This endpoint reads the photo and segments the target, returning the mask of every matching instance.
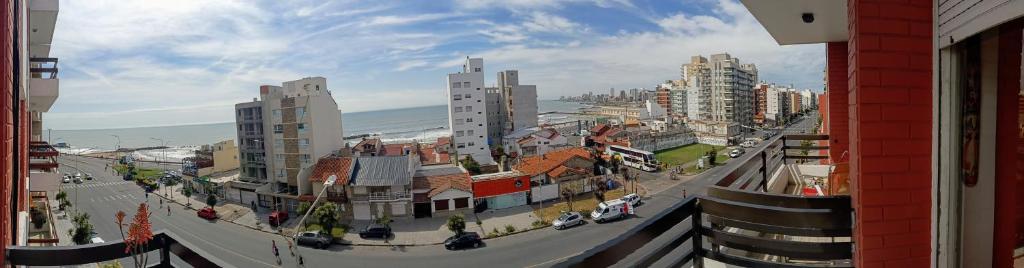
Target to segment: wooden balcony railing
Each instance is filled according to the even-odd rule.
[[[126,246],[122,240],[107,243],[70,246],[39,247],[17,246],[9,246],[6,251],[6,265],[17,266],[65,266],[90,264],[131,257],[125,250]],[[145,252],[160,251],[159,263],[150,267],[175,267],[169,255],[173,254],[190,267],[235,267],[205,252],[191,244],[182,240],[175,234],[164,231],[157,231]]]
[[[745,267],[852,267],[853,244],[852,233],[853,211],[849,196],[820,196],[812,197],[766,193],[762,191],[771,175],[789,159],[805,159],[800,156],[792,157],[785,153],[785,149],[802,149],[807,146],[786,146],[786,140],[828,139],[819,135],[790,135],[767,140],[768,145],[736,160],[744,162],[734,166],[713,186],[709,187],[706,195],[692,196],[651,217],[609,241],[556,264],[555,267],[598,267],[617,266],[640,267],[676,267],[685,266],[702,267],[705,259],[715,260],[730,265]],[[828,149],[823,146],[817,146],[812,149]]]

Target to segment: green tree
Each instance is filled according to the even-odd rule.
[[[304,215],[310,208],[311,204],[312,203],[308,202],[303,201],[305,202],[300,202],[297,208],[298,215],[299,214],[300,214]]]
[[[807,147],[808,146],[813,146],[813,142],[809,140],[805,140],[801,141],[801,146]],[[808,156],[809,154],[810,149],[804,148],[805,149],[801,149],[800,153],[804,156]],[[807,161],[805,160],[801,160],[801,162]]]
[[[72,241],[77,244],[81,245],[90,243],[91,238],[93,230],[93,225],[89,222],[90,216],[86,213],[78,213],[73,216],[72,220],[73,228],[68,230],[69,235],[72,237]]]
[[[206,204],[210,207],[214,207],[217,203],[218,200],[217,199],[215,195],[211,193],[212,194],[208,194],[206,201]]]
[[[64,210],[68,207],[72,206],[71,205],[70,201],[69,201],[67,193],[62,190],[56,194],[56,200],[58,201],[59,209],[63,211]]]
[[[463,215],[459,214],[454,214],[449,217],[446,225],[449,230],[453,232],[457,235],[463,233],[466,227],[465,219],[464,219]]]
[[[329,235],[331,235],[334,227],[337,223],[339,216],[337,212],[338,211],[338,207],[335,203],[331,202],[326,202],[319,207],[315,208],[314,213],[313,211],[314,216],[318,221],[322,228],[321,230]]]
[[[472,156],[467,155],[466,158],[460,161],[463,167],[473,175],[477,175],[481,173],[481,169],[479,164],[476,160],[472,158]]]
[[[187,205],[188,206],[190,206],[190,197],[192,196],[192,192],[191,188],[187,185],[185,185],[182,189],[182,194],[186,197]]]

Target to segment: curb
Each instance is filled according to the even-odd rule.
[[[233,221],[227,220],[222,220],[218,219],[218,221],[226,222],[251,229],[269,234],[282,235],[280,232],[272,232],[250,226]],[[199,211],[193,207],[183,204],[173,199],[157,194],[158,197],[164,199],[182,206],[187,209],[194,211]]]

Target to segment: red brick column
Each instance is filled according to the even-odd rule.
[[[854,238],[856,243],[855,264],[859,267],[927,267],[930,263],[931,164],[932,72],[932,0],[881,1],[877,0],[850,0],[848,4],[849,20],[849,83],[850,170],[853,206],[856,211]]]
[[[1018,156],[1018,144],[1022,139],[1018,138],[1021,97],[1017,94],[1020,90],[1021,44],[1024,19],[1017,20],[1001,25],[999,29],[999,51],[997,77],[997,103],[996,158],[1001,159],[996,166],[995,209],[993,243],[993,267],[1013,267],[1013,251],[1022,231],[1018,223],[1023,216],[1021,203],[1024,186],[1020,171],[1023,159]],[[1018,159],[1012,162],[1008,159]]]
[[[849,159],[849,129],[848,94],[849,90],[848,67],[848,46],[847,42],[831,42],[827,44],[827,72],[828,78],[827,87],[828,93],[827,104],[821,106],[826,109],[828,118],[823,118],[823,126],[827,121],[828,127],[828,134],[830,135],[829,146],[829,160],[833,163],[844,162],[843,153],[847,152],[846,159]]]
[[[13,6],[11,1],[0,1],[0,251],[4,251],[8,245],[11,245],[13,240],[10,236],[11,224],[10,212],[12,183],[12,155],[13,127],[11,123],[13,119],[12,105],[11,101],[13,81],[13,59],[11,53],[14,46],[12,37],[13,29]],[[0,253],[0,263],[6,262],[4,256]]]

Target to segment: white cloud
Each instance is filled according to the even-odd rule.
[[[501,8],[513,11],[518,11],[535,10],[560,8],[567,4],[578,3],[587,3],[606,8],[621,6],[626,7],[636,7],[628,0],[455,0],[456,6],[463,9],[476,9]]]
[[[411,61],[407,61],[399,63],[399,65],[396,69],[396,71],[403,71],[408,70],[414,68],[426,66],[428,65],[428,62],[424,60],[413,60]]]
[[[566,18],[540,11],[536,11],[531,14],[529,20],[524,22],[523,26],[529,31],[540,32],[565,33],[574,32],[579,26],[578,24],[570,21]]]
[[[402,25],[415,23],[429,21],[444,19],[459,16],[459,14],[451,13],[430,13],[426,14],[423,14],[407,16],[389,15],[385,16],[378,16],[370,18],[370,19],[362,24],[364,26],[383,26]]]

